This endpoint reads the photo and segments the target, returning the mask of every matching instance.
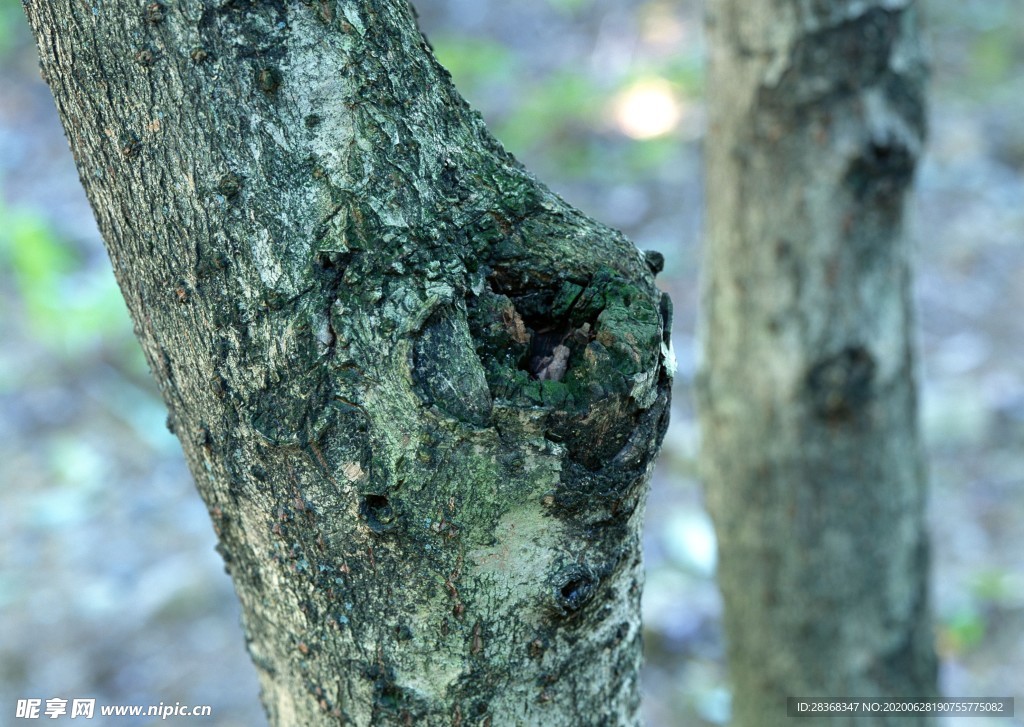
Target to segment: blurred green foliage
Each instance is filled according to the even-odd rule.
[[[983,101],[999,99],[1012,96],[1015,101],[1024,85],[1019,69],[1024,62],[1024,14],[1019,0],[966,0],[955,2],[934,0],[926,6],[928,35],[931,39],[936,95]]]
[[[498,83],[504,85],[514,81],[513,72],[516,59],[509,49],[493,41],[463,36],[444,36],[431,37],[431,44],[438,59],[450,72],[461,90],[475,94]]]
[[[966,605],[940,619],[938,641],[941,650],[949,655],[960,656],[977,648],[982,642],[986,634],[987,626],[984,613],[972,605]]]
[[[998,613],[1012,613],[1020,608],[1022,594],[1011,572],[997,567],[983,567],[971,578],[964,602],[956,608],[939,618],[939,644],[948,652],[954,655],[963,655],[981,648],[986,637],[993,633],[992,622]]]
[[[25,19],[20,3],[16,0],[0,0],[0,57],[4,56],[14,47],[17,36],[15,23],[24,23]]]
[[[1012,611],[1024,609],[1024,581],[1020,580],[1012,571],[997,567],[988,567],[980,570],[975,576],[971,584],[971,592],[973,596],[984,608],[989,609]]]
[[[548,4],[553,8],[567,12],[573,12],[583,10],[592,5],[594,0],[547,0]]]
[[[573,176],[579,175],[588,162],[585,158],[585,142],[587,133],[593,133],[593,119],[599,117],[604,95],[587,76],[566,69],[537,82],[532,92],[496,126],[495,133],[511,150],[541,148],[549,154],[557,157],[553,162]]]
[[[109,344],[118,340],[130,340],[127,333],[131,328],[124,302],[108,265],[89,265],[72,244],[58,236],[43,215],[24,209],[10,209],[0,201],[0,266],[12,277],[13,287],[28,324],[33,328],[32,337],[57,354],[74,356],[105,338]]]
[[[603,95],[587,76],[574,70],[563,70],[543,78],[528,78],[515,55],[493,40],[442,36],[431,39],[437,58],[452,74],[456,86],[475,107],[490,109],[487,120],[496,137],[514,154],[549,158],[553,165],[570,172],[585,166],[585,136],[590,118],[596,115]],[[514,95],[523,101],[512,108],[503,108],[500,99]],[[529,92],[522,92],[523,83],[529,86]],[[513,94],[513,85],[521,89]]]
[[[970,64],[971,75],[976,82],[983,86],[995,85],[1008,80],[1013,74],[1020,50],[1016,43],[1019,33],[1012,25],[995,27],[980,34],[972,42]]]
[[[592,179],[595,169],[601,169],[608,183],[637,181],[657,174],[660,168],[674,163],[674,150],[684,143],[677,132],[642,140],[629,139],[613,124],[609,108],[616,96],[632,86],[653,79],[669,83],[682,103],[697,104],[703,91],[704,65],[698,53],[683,53],[637,63],[615,80],[571,65],[542,75],[532,74],[523,66],[523,58],[492,39],[442,35],[431,39],[437,59],[450,71],[456,86],[473,106],[488,110],[486,121],[497,138],[515,155],[531,160],[530,166],[541,178]],[[591,0],[549,0],[564,7],[583,5]],[[505,101],[510,97],[518,100],[512,106]]]

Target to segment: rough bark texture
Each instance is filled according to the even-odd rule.
[[[617,725],[637,723],[641,569],[639,535],[648,476],[666,424],[669,383],[662,359],[670,310],[643,255],[619,234],[579,214],[533,179],[492,139],[431,55],[405,0],[180,0],[176,2],[26,0],[43,66],[142,344],[220,539],[220,549],[244,608],[245,630],[273,725]]]
[[[720,583],[724,594],[736,725],[787,725],[785,697],[933,697],[936,672],[927,594],[928,548],[923,515],[926,487],[916,429],[908,250],[901,231],[905,197],[923,141],[925,121],[923,86],[925,74],[912,0],[713,0],[709,6],[711,103],[708,166],[709,249],[705,273],[704,360],[701,388],[706,496],[720,538]],[[891,720],[857,718],[856,724],[886,724]],[[839,717],[820,724],[846,724]]]

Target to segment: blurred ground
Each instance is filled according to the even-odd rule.
[[[211,704],[216,725],[265,725],[231,587],[213,547],[214,537],[145,369],[35,58],[18,1],[0,0],[0,533],[0,723],[9,723],[16,698],[94,696],[102,703]],[[565,198],[667,257],[662,283],[676,302],[675,346],[679,361],[673,421],[653,487],[647,537],[645,705],[651,727],[722,724],[728,720],[729,706],[714,568],[714,537],[700,503],[693,461],[699,443],[691,404],[701,211],[700,152],[703,118],[701,8],[692,0],[419,0],[423,28],[460,86],[510,149]],[[1024,711],[1024,94],[1024,17],[1018,0],[932,0],[927,6],[934,65],[931,147],[918,179],[910,232],[916,242],[923,422],[933,484],[934,582],[943,686],[948,697],[1015,696]]]

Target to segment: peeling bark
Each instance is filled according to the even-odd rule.
[[[700,388],[707,500],[720,540],[720,576],[734,692],[735,725],[787,725],[785,697],[920,698],[935,696],[936,673],[927,590],[928,550],[924,519],[925,479],[916,425],[908,249],[902,231],[904,201],[925,136],[924,69],[913,0],[714,0],[708,9],[712,53],[708,173],[709,250],[705,269],[704,362]],[[899,719],[858,715],[807,720],[819,724],[896,724]]]
[[[495,142],[434,59],[403,0],[182,0],[175,2],[28,0],[25,5],[69,141],[141,342],[220,540],[219,548],[243,606],[246,636],[272,725],[439,725],[617,725],[637,723],[642,569],[639,535],[648,478],[667,422],[669,379],[661,358],[670,310],[643,255],[619,234],[580,214],[536,181]],[[535,356],[552,356],[561,372],[531,367]]]

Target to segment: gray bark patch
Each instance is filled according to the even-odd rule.
[[[491,398],[482,366],[473,348],[465,315],[451,306],[443,306],[428,319],[414,346],[414,378],[419,392],[426,403],[459,420],[478,426],[486,426],[491,412]]]
[[[902,11],[873,8],[857,17],[800,37],[791,47],[788,68],[774,88],[765,88],[761,100],[766,108],[805,108],[813,104],[825,103],[827,99],[843,98],[877,83],[889,72],[890,58],[901,30]]]

